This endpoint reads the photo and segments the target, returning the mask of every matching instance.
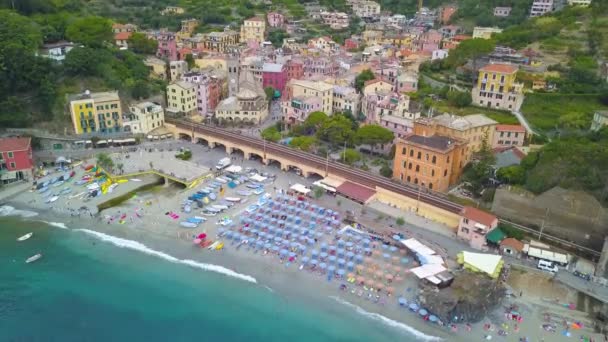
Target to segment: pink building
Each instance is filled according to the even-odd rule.
[[[400,93],[404,93],[415,92],[418,90],[418,74],[411,72],[403,72],[397,77],[396,84],[396,92]]]
[[[380,117],[379,122],[380,125],[392,131],[394,134],[395,139],[401,139],[414,132],[413,131],[414,120],[412,119],[390,115],[387,115]]]
[[[358,39],[348,38],[346,38],[344,43],[344,47],[347,51],[350,50],[358,49],[360,46],[360,42]]]
[[[175,34],[173,32],[161,31],[151,35],[150,38],[157,40],[158,44],[156,55],[157,57],[162,58],[168,59],[169,61],[173,61],[178,60],[178,51]]]
[[[311,56],[304,60],[304,73],[305,77],[322,76],[334,76],[338,72],[339,68],[339,64],[335,59],[322,56],[315,57]]]
[[[276,90],[283,91],[288,80],[288,76],[287,69],[284,64],[268,63],[264,63],[262,69],[262,82],[264,88],[268,87],[272,87]]]
[[[287,80],[296,79],[302,79],[304,75],[304,65],[302,61],[298,60],[293,60],[293,59],[286,62],[287,74]]]
[[[322,99],[319,97],[295,97],[290,100],[284,101],[281,104],[281,110],[283,117],[283,122],[285,122],[288,127],[304,122],[310,113],[317,111],[322,111]]]
[[[182,80],[196,85],[197,111],[202,115],[211,115],[220,101],[221,97],[222,81],[214,76],[211,76],[202,72],[191,72],[183,75]]]
[[[523,146],[525,140],[526,134],[526,130],[523,126],[519,125],[506,125],[496,125],[495,130],[493,137],[492,148],[508,147],[517,146]]]
[[[285,21],[285,17],[281,14],[276,12],[269,12],[267,15],[267,20],[270,27],[281,27],[283,26]]]
[[[27,137],[12,137],[8,138],[0,138],[0,184],[5,184],[20,180],[32,180],[34,169],[35,168],[32,155],[31,138]]]
[[[492,230],[496,228],[498,224],[498,220],[496,216],[473,207],[465,206],[460,213],[461,218],[458,227],[457,236],[469,242],[470,246],[477,249],[487,249],[486,235]]]

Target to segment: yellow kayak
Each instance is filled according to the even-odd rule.
[[[115,182],[117,183],[125,183],[129,181],[126,179],[120,179]]]
[[[221,250],[223,248],[224,244],[225,243],[221,242],[215,247],[215,250]]]

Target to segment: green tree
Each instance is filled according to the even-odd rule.
[[[277,128],[275,127],[277,126],[272,126],[263,130],[261,133],[262,138],[269,141],[276,142],[280,140],[281,138],[281,134]]]
[[[328,119],[329,117],[323,112],[317,111],[309,114],[307,118],[305,120],[303,124],[306,129],[312,132],[316,132]]]
[[[364,86],[367,81],[375,79],[375,75],[373,73],[370,69],[365,69],[355,77],[355,87],[358,92],[362,92]]]
[[[319,139],[323,140],[335,145],[341,145],[345,143],[349,144],[352,143],[354,137],[353,122],[343,115],[338,114],[333,115],[321,125],[321,127],[317,133]]]
[[[20,15],[12,11],[6,10],[0,10],[0,57],[4,56],[4,50],[9,47],[17,47],[31,53],[35,52],[42,41],[42,35],[38,26],[28,18]]]
[[[467,187],[475,196],[479,196],[484,187],[493,175],[493,166],[495,163],[495,158],[489,145],[487,142],[487,137],[484,137],[479,151],[474,154],[475,159],[467,167],[463,175],[464,180],[468,183]]]
[[[386,164],[383,164],[379,171],[382,176],[389,178],[391,178],[393,174],[393,171],[391,167]]]
[[[272,43],[274,47],[278,48],[282,46],[283,45],[283,41],[284,39],[289,37],[289,36],[285,30],[279,29],[272,29],[268,34],[268,40]]]
[[[131,88],[131,96],[135,99],[145,99],[149,97],[150,97],[151,93],[150,88],[147,81],[143,80],[140,80],[135,82]]]
[[[114,162],[110,156],[106,153],[100,153],[98,154],[97,155],[97,164],[102,168],[110,172],[112,172],[112,170],[114,166]]]
[[[463,92],[454,90],[453,91],[449,91],[447,92],[447,96],[448,102],[453,106],[457,106],[455,107],[461,108],[469,106],[472,102],[471,92]]]
[[[64,62],[64,68],[67,73],[72,75],[89,76],[96,76],[98,73],[98,68],[101,62],[99,50],[88,47],[76,47],[69,51]]]
[[[135,32],[128,38],[128,45],[130,49],[134,52],[142,54],[155,54],[158,46],[158,42],[154,39],[150,39],[144,34],[139,32]],[[190,61],[188,66],[190,66]]]
[[[273,87],[269,86],[268,86],[264,88],[264,91],[266,95],[267,100],[270,101],[274,98],[275,89]]]
[[[301,137],[296,137],[291,140],[290,142],[290,146],[297,148],[301,150],[309,152],[314,146],[317,142],[317,138],[314,136],[299,136]]]
[[[394,140],[394,136],[393,132],[383,127],[378,125],[373,124],[371,125],[366,125],[358,129],[354,137],[357,145],[366,144],[371,146],[372,152],[377,145],[390,143]]]
[[[524,184],[526,179],[526,170],[522,166],[518,165],[510,165],[512,166],[503,167],[497,170],[496,174],[498,179],[504,182],[511,184]]]
[[[351,165],[361,160],[362,158],[361,154],[356,150],[354,149],[346,149],[345,151],[341,153],[341,160],[343,160],[346,164]]]
[[[113,37],[111,22],[106,18],[95,16],[91,16],[87,17],[83,17],[75,20],[69,24],[66,30],[66,35],[70,40],[86,45],[84,46],[100,47],[107,42],[111,42]]]
[[[462,42],[454,49],[451,50],[446,62],[451,66],[456,67],[465,64],[468,60],[472,60],[475,68],[479,58],[488,54],[494,51],[496,45],[493,39],[485,39],[478,38],[474,39],[469,39]]]
[[[196,65],[194,58],[192,54],[187,54],[185,57],[185,62],[186,60],[189,69],[191,69],[195,67]]]

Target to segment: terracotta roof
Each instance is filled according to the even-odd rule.
[[[501,125],[496,125],[496,131],[501,131],[520,132],[526,132],[525,128],[521,125],[515,125],[499,124]]]
[[[506,238],[500,242],[500,246],[503,247],[509,247],[520,252],[522,251],[524,247],[524,243],[516,239],[512,238]]]
[[[31,138],[27,137],[13,137],[11,138],[0,138],[0,152],[5,152],[20,151],[27,150],[30,146]]]
[[[133,32],[120,32],[115,35],[115,40],[125,40],[129,39]]]
[[[368,85],[380,82],[390,83],[389,84],[391,83],[381,77],[378,77],[372,80],[369,80],[364,83],[364,86],[368,86]]]
[[[507,64],[489,64],[480,69],[480,71],[491,72],[506,73],[510,73],[509,74],[516,72],[518,69],[516,66]]]
[[[442,151],[447,151],[451,149],[457,141],[453,139],[441,136],[435,135],[427,137],[419,135],[410,135],[406,137],[405,136],[404,140],[415,144]]]
[[[376,191],[366,187],[353,183],[346,181],[336,188],[337,192],[360,203],[366,203],[376,192]]]
[[[470,206],[466,206],[461,210],[461,215],[463,217],[482,224],[486,226],[490,227],[497,218],[495,215],[486,212]]]
[[[260,17],[253,17],[245,20],[248,21],[264,21],[266,20]]]
[[[456,41],[460,41],[470,39],[472,39],[472,36],[468,35],[460,34],[456,35],[452,38],[452,39]]]

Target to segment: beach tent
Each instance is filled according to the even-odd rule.
[[[506,234],[499,228],[496,228],[492,230],[485,236],[487,241],[496,245],[500,244],[500,242],[506,238]]]
[[[225,169],[226,172],[235,173],[240,173],[242,171],[242,167],[237,165],[232,165]]]
[[[250,179],[256,182],[262,182],[266,180],[268,178],[257,174],[256,174],[252,176],[251,175]]]
[[[413,253],[415,254],[424,255],[432,255],[436,254],[434,250],[419,242],[418,240],[411,238],[412,239],[402,240],[400,241],[405,247]]]
[[[298,183],[295,184],[290,187],[291,191],[292,190],[303,195],[306,195],[311,192],[311,190],[303,185]]]
[[[421,266],[411,269],[411,273],[415,274],[419,279],[424,279],[435,275],[447,270],[445,267],[440,264],[427,264],[422,266]]]
[[[457,263],[462,264],[465,269],[475,272],[482,272],[487,274],[494,279],[498,277],[504,263],[500,255],[467,252],[467,250],[457,254]]]

